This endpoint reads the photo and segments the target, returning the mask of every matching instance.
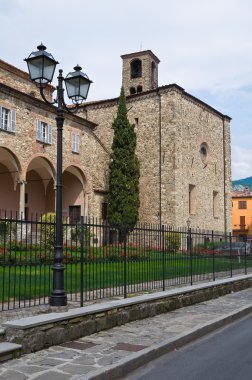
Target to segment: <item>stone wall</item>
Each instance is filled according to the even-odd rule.
[[[38,88],[34,84],[27,73],[13,66],[8,63],[3,61],[0,58],[0,82],[8,86],[16,89],[26,94],[28,94],[39,99],[41,98],[40,92]],[[48,84],[45,89],[45,93],[49,100],[51,100],[54,87]]]
[[[77,339],[107,329],[118,326],[137,320],[155,316],[156,315],[169,312],[177,309],[209,300],[248,288],[252,287],[252,277],[245,278],[227,280],[223,282],[199,285],[186,290],[177,290],[177,294],[168,291],[160,293],[136,297],[129,300],[123,300],[109,303],[98,305],[91,311],[90,307],[85,307],[78,309],[74,309],[67,312],[47,314],[4,323],[5,332],[4,339],[9,342],[21,344],[23,354],[37,351],[48,347]]]
[[[231,167],[229,118],[214,110],[205,104],[192,97],[179,87],[175,85],[161,87],[157,90],[127,97],[128,117],[130,122],[135,124],[135,129],[137,136],[137,153],[140,163],[140,218],[141,222],[169,224],[180,226],[185,226],[188,218],[190,218],[191,227],[205,229],[221,231],[231,231]],[[110,100],[86,105],[83,110],[87,118],[98,124],[95,133],[101,139],[108,150],[110,150],[113,138],[113,132],[111,125],[117,111],[117,100]],[[196,207],[193,212],[189,213],[189,185],[194,185],[196,190]],[[200,150],[202,143],[208,146],[207,159],[202,161]],[[218,195],[218,202],[217,213],[213,213],[213,193]]]

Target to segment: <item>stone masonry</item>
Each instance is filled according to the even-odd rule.
[[[123,55],[123,71],[122,84],[127,95],[128,115],[130,122],[134,123],[137,136],[137,152],[140,162],[140,222],[157,223],[184,226],[189,218],[191,227],[205,229],[223,231],[231,231],[231,177],[230,118],[189,94],[182,88],[175,84],[158,87],[158,69],[159,59],[148,49],[147,51]],[[17,118],[16,122],[17,126],[15,134],[0,130],[0,151],[6,153],[0,155],[0,163],[11,170],[11,165],[2,162],[1,155],[10,161],[15,161],[17,190],[21,180],[25,181],[28,170],[35,169],[32,164],[34,158],[41,157],[44,161],[35,161],[42,165],[45,160],[51,169],[51,177],[55,180],[56,164],[56,135],[55,108],[47,105],[42,101],[36,87],[30,82],[27,74],[0,60],[0,106],[16,110]],[[118,98],[87,103],[75,115],[65,115],[63,168],[82,181],[85,198],[82,213],[101,218],[101,203],[106,201],[108,170],[113,134],[111,125],[117,111]],[[36,121],[38,117],[53,127],[53,145],[44,145],[36,141]],[[77,130],[80,134],[80,153],[76,156],[71,150],[71,132]],[[137,64],[138,71],[132,75],[132,62]],[[52,87],[48,86],[48,97],[52,92]],[[136,88],[136,93],[132,94],[132,87]]]
[[[137,135],[137,152],[140,162],[140,198],[141,202],[140,211],[140,221],[147,222],[186,226],[186,221],[190,218],[190,226],[194,228],[212,229],[220,231],[231,231],[231,163],[229,117],[222,114],[186,92],[176,84],[159,87],[153,88],[148,84],[153,82],[146,80],[147,90],[127,97],[129,121],[134,124]],[[83,108],[83,112],[88,119],[94,121],[97,125],[95,132],[109,150],[112,144],[113,134],[111,124],[117,110],[118,99],[114,99],[88,103]],[[152,52],[148,51],[123,56],[123,87],[128,95],[133,80],[136,86],[137,78],[132,79],[130,73],[130,59],[137,59],[149,62],[154,56]],[[194,200],[190,199],[191,195],[189,189],[194,187]],[[204,158],[201,151],[205,147],[207,151]],[[194,207],[190,209],[190,202],[194,202]],[[140,76],[139,83],[143,85],[143,80]],[[156,57],[155,64],[159,62]]]

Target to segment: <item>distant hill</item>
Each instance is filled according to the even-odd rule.
[[[252,176],[244,179],[236,180],[232,181],[232,186],[234,190],[241,190],[245,188],[248,188],[252,190]]]

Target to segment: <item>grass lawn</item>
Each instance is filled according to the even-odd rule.
[[[228,256],[215,257],[211,256],[198,256],[190,257],[185,254],[166,254],[162,257],[160,252],[149,255],[149,258],[136,261],[131,260],[127,261],[126,267],[123,261],[110,261],[102,260],[91,262],[85,262],[82,266],[80,262],[69,262],[65,264],[65,290],[69,293],[78,293],[81,289],[81,273],[83,273],[83,291],[91,291],[97,289],[112,288],[116,288],[123,285],[126,277],[127,284],[136,284],[183,277],[188,284],[191,275],[204,279],[204,275],[209,273],[227,271],[251,266],[251,259],[245,262],[243,258],[234,257],[230,260]],[[52,265],[45,263],[36,264],[27,262],[0,264],[0,303],[9,299],[29,299],[46,297],[50,294],[52,287]]]

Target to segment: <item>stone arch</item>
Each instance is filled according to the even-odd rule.
[[[143,89],[142,85],[138,85],[137,88],[137,93],[139,93],[143,91]]]
[[[131,95],[136,94],[136,88],[134,87],[130,87],[130,93]]]
[[[19,160],[15,153],[9,149],[5,147],[0,146],[0,180],[1,184],[0,189],[0,208],[1,212],[8,217],[13,216],[14,218],[19,209],[19,203],[20,199],[19,194],[19,184],[22,171],[21,165]]]
[[[44,214],[48,212],[55,212],[55,183],[56,173],[55,169],[53,165],[49,159],[43,156],[38,155],[31,158],[27,166],[26,173],[25,196],[25,210],[26,218],[30,217],[37,214]]]
[[[68,217],[71,223],[79,222],[81,217],[86,216],[88,212],[87,197],[87,193],[89,190],[87,179],[82,169],[75,165],[69,165],[64,169],[62,178],[63,188],[62,206],[63,208],[63,217]]]

